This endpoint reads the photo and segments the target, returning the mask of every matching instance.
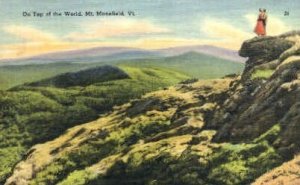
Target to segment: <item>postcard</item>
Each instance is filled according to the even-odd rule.
[[[300,1],[296,0],[172,0],[141,1],[127,0],[85,0],[55,0],[49,1],[27,0],[0,0],[0,184],[7,185],[247,185],[300,185],[300,53]]]

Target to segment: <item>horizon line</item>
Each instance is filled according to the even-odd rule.
[[[38,57],[42,57],[44,56],[57,54],[66,53],[70,53],[80,51],[86,51],[95,49],[106,48],[117,49],[115,48],[124,49],[140,50],[145,51],[157,51],[170,49],[179,48],[198,47],[200,46],[205,47],[211,47],[223,49],[231,51],[238,51],[238,50],[222,47],[213,45],[205,44],[196,44],[192,45],[174,46],[163,47],[161,48],[150,49],[139,47],[119,46],[98,46],[83,48],[74,49],[70,49],[54,51],[47,52],[33,55],[27,56],[16,57],[8,58],[0,58],[0,63],[13,61],[16,60],[23,60],[30,59]]]

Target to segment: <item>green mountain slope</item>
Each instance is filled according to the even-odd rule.
[[[55,138],[61,134],[70,127],[96,119],[99,114],[108,112],[115,106],[126,102],[133,98],[137,98],[149,91],[153,91],[179,82],[188,78],[188,76],[182,74],[168,69],[159,68],[141,68],[127,67],[123,66],[122,71],[114,67],[109,67],[109,73],[105,73],[106,77],[106,81],[101,80],[90,85],[82,84],[85,86],[74,86],[67,88],[58,88],[51,86],[45,86],[45,81],[36,82],[33,86],[29,84],[16,87],[8,91],[0,91],[0,162],[0,182],[2,182],[9,173],[16,162],[21,159],[27,149],[33,145],[39,143]],[[73,80],[71,85],[77,84],[84,79],[90,78],[90,71],[95,70],[98,72],[103,70],[107,71],[107,66],[105,67],[95,68],[84,71],[80,71],[69,76]],[[117,73],[131,78],[115,79]],[[80,78],[73,79],[73,75],[78,76],[80,73]],[[56,79],[62,77],[60,76],[51,79]],[[49,78],[47,82],[53,82]],[[67,77],[65,80],[70,81]],[[83,76],[88,74],[88,77]],[[67,73],[64,77],[68,76]]]

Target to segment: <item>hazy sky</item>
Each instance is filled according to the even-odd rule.
[[[119,46],[145,48],[149,49],[170,47],[175,46],[207,44],[234,49],[238,49],[242,41],[254,37],[253,31],[259,7],[266,8],[269,16],[267,31],[268,35],[276,35],[290,30],[299,29],[300,25],[300,0],[171,0],[65,0],[51,0],[47,1],[35,0],[0,0],[0,59],[21,57],[56,51],[103,46]],[[100,11],[106,12],[115,11],[124,11],[125,16],[85,16],[79,17],[53,16],[54,11],[63,13],[67,11],[89,11],[93,12]],[[33,11],[44,13],[43,17],[33,17]],[[23,17],[23,12],[30,12],[31,16]],[[135,16],[126,15],[128,11],[133,11]],[[284,16],[285,11],[289,11],[289,16]],[[51,12],[51,16],[46,16],[46,12]]]

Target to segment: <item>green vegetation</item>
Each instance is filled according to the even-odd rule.
[[[71,72],[103,65],[112,65],[121,66],[123,65],[141,68],[142,67],[167,68],[174,71],[178,71],[192,77],[197,78],[204,79],[217,78],[233,73],[239,73],[242,71],[244,64],[218,58],[207,55],[196,53],[191,52],[178,56],[161,58],[157,59],[147,59],[125,60],[109,62],[97,62],[93,63],[86,61],[81,62],[83,63],[67,63],[67,62],[43,64],[18,65],[8,66],[0,66],[0,89],[8,89],[12,87],[26,83],[38,81],[42,79],[48,78],[62,73]]]
[[[155,184],[171,185],[176,184],[198,185],[203,184],[225,185],[248,184],[262,174],[279,165],[283,160],[270,145],[265,142],[261,142],[256,144],[223,144],[219,146],[204,148],[197,150],[192,147],[188,147],[177,157],[173,155],[172,144],[172,140],[179,140],[178,136],[170,139],[142,146],[133,146],[131,151],[127,152],[123,158],[119,157],[110,163],[105,164],[109,166],[106,173],[98,176],[93,171],[93,167],[80,170],[75,170],[65,179],[59,184],[64,185],[75,183],[79,185],[89,184],[94,185],[132,184],[133,183],[150,185]],[[38,174],[38,177],[33,184],[42,184],[46,181],[39,181],[41,175],[44,174],[43,178],[48,179],[50,174],[46,175],[44,171]],[[65,171],[66,168],[59,170],[59,166],[54,167],[50,165],[58,170],[57,172],[61,171]],[[100,161],[94,168],[101,164]],[[164,151],[158,154],[157,151]],[[90,149],[91,152],[96,149]],[[136,149],[138,147],[141,149]]]
[[[174,137],[144,144],[136,144],[140,139],[166,131],[172,128],[172,123],[163,124],[163,129],[153,130],[147,134],[142,131],[146,124],[151,128],[155,125],[142,123],[142,124],[137,123],[115,134],[111,132],[110,136],[104,139],[94,140],[83,145],[79,148],[57,160],[38,173],[35,179],[31,181],[31,185],[46,184],[56,184],[65,185],[70,184],[83,185],[87,184],[92,185],[110,185],[119,184],[128,185],[133,183],[138,184],[144,184],[171,185],[175,184],[200,185],[204,184],[225,185],[248,184],[252,182],[257,177],[280,164],[283,160],[267,142],[263,142],[247,144],[232,144],[228,143],[224,144],[207,146],[204,144],[198,144],[188,148],[185,142],[190,138],[186,136]],[[176,156],[176,148],[181,145],[185,148],[183,152]],[[106,173],[97,175],[96,168],[105,168]],[[203,150],[196,150],[200,146]],[[115,157],[114,160],[108,160]]]
[[[276,124],[274,125],[266,132],[256,139],[253,141],[256,142],[267,141],[271,144],[276,140],[278,135],[281,130],[281,128],[280,124]]]
[[[130,146],[134,144],[140,139],[162,132],[167,129],[170,123],[166,122],[149,122],[141,124],[132,125],[127,128],[122,129],[118,129],[112,132],[104,139],[97,139],[88,142],[81,145],[79,149],[75,150],[52,163],[40,172],[37,175],[34,181],[32,181],[31,185],[50,184],[55,184],[67,177],[67,175],[77,169],[81,169],[89,166],[113,154],[123,152],[127,150]],[[78,176],[87,174],[76,172],[78,173],[72,174]],[[138,152],[133,155],[138,155]],[[136,161],[137,163],[142,161]],[[70,177],[71,179],[74,177]]]
[[[100,82],[87,86],[74,86],[67,88],[61,88],[25,85],[16,87],[8,91],[0,91],[0,139],[0,153],[1,157],[0,166],[0,183],[4,180],[10,172],[15,163],[19,161],[26,150],[34,144],[41,143],[52,139],[60,135],[67,129],[73,126],[97,119],[101,113],[105,113],[111,110],[113,106],[122,104],[132,99],[139,97],[147,92],[156,90],[179,82],[188,78],[188,76],[173,71],[168,69],[158,68],[136,68],[123,66],[122,69],[131,77],[123,79],[115,80],[112,78],[104,82]]]
[[[230,144],[225,144],[217,151],[215,153],[210,160],[212,165],[211,170],[208,177],[209,181],[213,184],[224,184],[228,185],[243,184],[249,184],[256,178],[267,171],[279,165],[284,160],[276,152],[272,147],[265,142],[261,142],[256,144],[238,144],[234,145]]]
[[[252,74],[251,79],[255,79],[259,78],[262,79],[266,79],[270,77],[274,72],[275,71],[270,69],[267,69],[263,70],[255,70]]]
[[[249,143],[215,143],[211,141],[217,130],[205,130],[202,125],[203,113],[207,111],[207,106],[213,106],[217,102],[217,98],[207,98],[225,92],[231,82],[228,78],[220,80],[202,81],[158,91],[145,96],[141,99],[132,101],[116,108],[111,113],[107,114],[96,122],[85,124],[71,129],[66,133],[54,140],[44,144],[38,149],[32,153],[31,158],[52,157],[51,162],[33,162],[39,170],[35,171],[35,176],[27,182],[31,185],[50,185],[54,184],[65,185],[71,184],[82,185],[112,185],[116,184],[127,185],[131,184],[162,185],[184,184],[189,185],[225,185],[248,184],[262,174],[282,163],[284,159],[280,156],[272,145],[274,138],[278,138],[280,128],[278,124],[271,128]],[[202,99],[194,98],[190,95],[201,96]],[[147,74],[153,74],[150,70]],[[203,99],[207,99],[203,104]]]

